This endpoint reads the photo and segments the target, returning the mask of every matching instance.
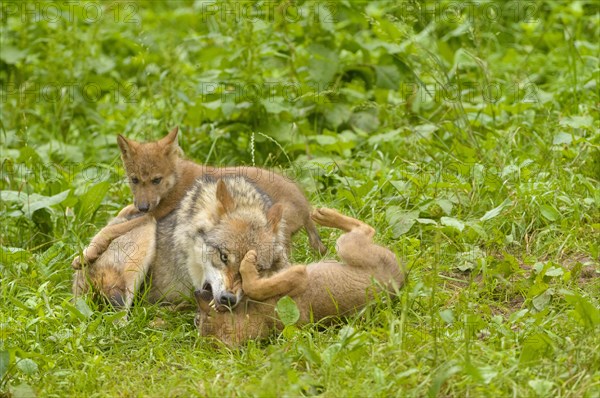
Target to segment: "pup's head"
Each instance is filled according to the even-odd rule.
[[[164,138],[154,142],[142,143],[131,140],[119,135],[117,139],[121,152],[124,166],[132,191],[135,205],[140,212],[147,212],[153,210],[164,196],[174,187],[177,180],[176,169],[176,164],[180,155],[180,151],[177,140],[178,127],[174,127]]]
[[[88,271],[88,277],[94,292],[98,296],[102,297],[108,301],[113,308],[119,309],[125,306],[126,295],[127,289],[124,276],[118,269],[111,267],[97,266],[91,266]]]
[[[244,302],[237,308],[229,312],[217,312],[209,305],[212,295],[206,295],[205,292],[196,290],[195,295],[197,306],[197,312],[194,321],[200,335],[206,337],[213,336],[230,348],[234,348],[242,344],[249,339],[259,339],[267,336],[272,328],[272,307],[266,306],[262,308],[257,306],[257,303],[252,303],[248,301]]]
[[[217,194],[219,221],[206,238],[205,243],[207,247],[207,258],[205,262],[205,282],[201,290],[211,292],[217,309],[222,310],[235,307],[240,301],[243,295],[241,277],[239,271],[240,264],[246,253],[250,250],[255,250],[257,254],[257,269],[264,275],[278,270],[286,266],[288,262],[287,257],[285,227],[282,217],[283,209],[282,204],[275,204],[266,212],[258,206],[238,206],[223,181],[219,180],[217,187]]]

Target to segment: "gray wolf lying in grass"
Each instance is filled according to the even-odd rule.
[[[240,263],[249,250],[254,249],[257,267],[262,276],[268,276],[290,265],[287,257],[289,240],[283,215],[284,207],[281,203],[274,204],[270,197],[248,179],[239,177],[229,177],[218,179],[203,177],[197,181],[184,197],[176,211],[157,221],[150,217],[142,224],[111,239],[105,238],[115,235],[114,231],[127,223],[132,214],[121,214],[93,239],[108,247],[92,266],[76,270],[72,287],[75,298],[85,293],[91,288],[106,297],[114,307],[130,308],[136,294],[144,284],[148,284],[147,299],[151,302],[178,304],[193,300],[193,292],[211,286],[218,307],[234,307],[242,298],[242,285],[239,269]]]
[[[310,205],[302,191],[295,183],[272,171],[253,167],[230,167],[218,168],[194,163],[181,157],[181,151],[177,141],[178,127],[175,127],[168,135],[157,141],[145,143],[137,142],[119,135],[118,140],[124,166],[133,195],[134,204],[125,208],[120,214],[128,219],[120,219],[118,226],[114,224],[97,235],[83,252],[84,263],[91,264],[105,251],[112,240],[137,227],[146,224],[151,217],[159,221],[174,211],[198,178],[208,176],[213,178],[230,177],[246,178],[267,194],[273,202],[283,204],[283,217],[287,227],[286,231],[288,242],[293,233],[304,227],[308,234],[310,243],[313,248],[323,254],[326,250],[310,217]],[[81,268],[81,260],[78,255],[73,261],[72,266],[76,269]],[[128,217],[136,214],[140,217]]]
[[[300,313],[299,323],[303,324],[338,316],[350,314],[365,306],[378,289],[392,294],[403,285],[405,276],[394,254],[388,249],[373,243],[374,228],[356,219],[343,215],[332,209],[323,208],[313,211],[312,219],[321,225],[340,229],[345,232],[337,241],[337,251],[343,262],[324,261],[307,265],[295,265],[284,269],[269,277],[261,277],[260,257],[254,249],[247,252],[240,264],[239,270],[245,295],[241,303],[231,311],[217,311],[212,302],[214,298],[211,291],[207,289],[194,291],[198,306],[195,322],[202,336],[214,336],[229,346],[236,346],[250,339],[262,338],[268,335],[272,330],[283,326],[275,317],[275,306],[279,298],[288,294],[296,303]]]

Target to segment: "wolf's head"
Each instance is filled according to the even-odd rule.
[[[176,167],[180,152],[177,140],[178,127],[174,127],[167,135],[158,141],[142,143],[131,140],[119,135],[117,139],[122,155],[123,164],[132,190],[135,205],[140,212],[147,212],[153,210],[167,193],[173,189],[177,180]]]
[[[235,307],[240,301],[243,295],[241,279],[239,271],[240,264],[246,253],[250,250],[255,250],[257,254],[257,267],[261,273],[268,274],[279,270],[288,264],[286,241],[285,224],[282,218],[283,208],[282,204],[275,204],[266,212],[258,206],[237,206],[236,197],[232,196],[223,180],[218,180],[216,193],[218,204],[218,222],[215,226],[206,236],[207,256],[204,269],[205,282],[201,290],[211,290],[216,307],[222,310]]]

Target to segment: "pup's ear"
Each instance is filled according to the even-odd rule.
[[[165,154],[168,155],[179,154],[178,135],[178,126],[176,126],[164,137],[159,141],[159,145],[165,149]]]
[[[283,211],[283,206],[281,203],[277,203],[270,208],[267,214],[268,227],[275,233],[278,231],[282,217]]]
[[[207,314],[211,314],[213,311],[209,304],[208,303],[204,298],[201,290],[195,290],[194,294],[198,308],[202,310],[203,312]]]
[[[117,137],[117,141],[121,151],[123,158],[129,158],[135,150],[136,143],[135,142],[124,137],[123,135],[119,134]]]
[[[233,210],[235,204],[233,199],[225,183],[222,179],[219,179],[217,183],[216,195],[219,203],[219,217]]]

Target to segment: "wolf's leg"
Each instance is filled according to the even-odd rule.
[[[127,247],[119,247],[118,250],[122,251],[124,257],[125,265],[123,272],[123,276],[125,280],[125,288],[124,297],[113,297],[116,303],[120,304],[123,308],[128,310],[132,306],[133,299],[146,277],[150,265],[154,258],[156,246],[155,238],[156,228],[156,222],[154,221],[135,230],[135,238],[128,242]]]
[[[346,232],[337,241],[337,252],[345,264],[352,267],[377,270],[381,270],[390,275],[399,275],[400,271],[399,265],[394,254],[388,249],[373,243],[373,237],[376,229],[361,221],[341,214],[335,210],[325,208],[315,209],[312,215],[313,219],[320,224],[325,226],[338,228]]]
[[[295,265],[284,269],[271,277],[264,278],[260,278],[256,265],[256,252],[251,250],[245,256],[240,265],[240,273],[242,277],[242,287],[245,294],[252,299],[262,301],[275,296],[284,295],[293,295],[301,293],[306,289],[308,282],[308,277],[305,266],[299,265]]]
[[[327,249],[322,242],[315,224],[311,218],[307,217],[304,224],[304,227],[308,235],[310,245],[322,255],[324,255],[327,251]]]
[[[311,215],[312,219],[321,225],[328,227],[337,228],[343,230],[344,232],[357,231],[371,239],[374,236],[375,232],[374,228],[363,222],[348,216],[342,214],[335,210],[327,208],[318,208],[313,211]]]
[[[100,230],[100,231],[92,240],[87,248],[83,252],[83,263],[89,264],[96,260],[101,254],[105,252],[108,247],[113,240],[137,227],[142,225],[152,220],[152,216],[147,214],[121,223],[109,225]],[[71,266],[75,269],[80,269],[82,264],[80,257],[78,256],[73,261]]]
[[[127,218],[134,215],[139,213],[139,210],[132,204],[130,205],[129,205],[124,208],[118,213],[117,218]]]

